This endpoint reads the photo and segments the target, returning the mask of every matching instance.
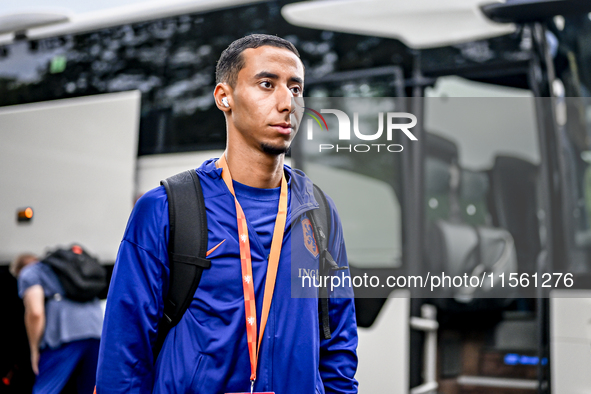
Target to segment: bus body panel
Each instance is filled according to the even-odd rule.
[[[407,393],[409,384],[409,342],[410,328],[409,324],[410,308],[410,293],[406,290],[398,290],[393,292],[382,308],[378,317],[372,326],[368,328],[359,328],[358,333],[359,337],[358,354],[359,363],[356,378],[359,382],[359,393],[364,394],[383,392],[387,387],[387,392],[398,394]]]
[[[0,130],[2,143],[0,147],[0,199],[2,203],[0,209],[0,261],[6,263],[22,252],[41,254],[49,247],[79,243],[104,262],[113,262],[126,224],[127,217],[133,205],[140,102],[139,91],[126,92],[13,106],[0,109]],[[17,210],[31,207],[35,216],[28,222],[17,222]]]
[[[557,290],[552,292],[553,297],[550,301],[550,321],[551,371],[552,393],[591,393],[591,376],[588,372],[591,368],[591,357],[590,353],[591,337],[591,291],[585,290],[574,291],[570,290]]]

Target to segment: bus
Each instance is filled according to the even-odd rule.
[[[552,297],[465,298],[416,296],[405,286],[367,298],[357,288],[356,309],[359,332],[359,392],[430,393],[574,393],[590,386],[588,345],[591,338],[591,294],[586,291],[591,265],[589,254],[589,179],[588,101],[590,78],[587,43],[591,41],[591,7],[584,0],[518,1],[480,6],[469,0],[453,6],[438,2],[337,1],[325,2],[261,1],[170,1],[149,8],[134,6],[72,18],[59,14],[0,35],[0,159],[2,163],[0,262],[5,320],[0,336],[0,374],[5,392],[28,392],[32,383],[20,301],[6,264],[23,250],[41,254],[49,246],[79,241],[111,269],[128,214],[137,198],[165,178],[220,154],[225,144],[224,121],[213,101],[215,63],[222,50],[235,39],[250,33],[276,34],[296,44],[306,68],[306,96],[312,99],[329,97],[391,99],[420,119],[413,131],[419,140],[394,155],[321,155],[293,148],[292,165],[304,169],[335,201],[342,217],[352,275],[363,272],[382,277],[452,266],[465,273],[480,241],[466,241],[461,230],[503,238],[513,274],[572,273],[578,289],[555,289]],[[368,238],[377,223],[388,223],[388,230]],[[18,216],[29,207],[33,218]]]

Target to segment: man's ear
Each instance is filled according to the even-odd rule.
[[[232,98],[231,100],[232,88],[226,83],[218,83],[215,88],[213,93],[216,105],[220,110],[226,113],[230,113],[232,106]]]

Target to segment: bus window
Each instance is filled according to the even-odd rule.
[[[215,65],[222,51],[235,39],[253,33],[264,33],[277,35],[293,42],[299,50],[306,69],[306,79],[320,78],[329,73],[391,65],[393,61],[403,63],[407,59],[406,48],[396,40],[309,29],[289,25],[281,15],[281,8],[290,1],[270,1],[186,15],[177,16],[104,28],[100,30],[14,43],[0,47],[0,106],[10,105],[128,90],[142,91],[142,99],[138,155],[142,155],[222,149],[225,144],[225,125],[223,116],[215,107],[212,94],[215,84]],[[367,86],[353,87],[347,83],[331,93],[347,96],[355,93],[366,94]],[[387,95],[387,88],[379,87],[374,83],[370,85],[373,95]]]
[[[537,139],[535,109],[533,97],[531,91],[490,85],[471,81],[458,77],[441,77],[433,88],[427,89],[425,101],[425,128],[428,132],[425,162],[425,210],[428,229],[441,220],[456,225],[498,229],[509,233],[514,243],[518,272],[533,272],[540,247],[540,235],[537,202],[537,181],[540,156]],[[469,255],[465,261],[449,262],[470,269]]]
[[[401,153],[388,152],[385,147],[397,141],[387,141],[384,135],[371,143],[384,145],[381,151],[364,152],[370,145],[365,145],[357,151],[354,141],[341,141],[336,132],[315,134],[314,141],[306,140],[304,131],[300,130],[293,152],[294,164],[305,171],[335,202],[340,214],[346,241],[349,264],[356,269],[391,269],[402,267],[402,186]],[[350,78],[351,74],[344,75],[340,78],[333,75],[327,76],[327,82],[317,81],[307,88],[310,98],[306,98],[306,107],[335,108],[350,112],[357,111],[361,102],[375,111],[359,114],[359,130],[376,130],[378,126],[378,112],[402,108],[402,101],[396,98],[402,78],[401,70],[394,68],[378,70],[365,70],[365,76],[360,75]],[[318,138],[323,144],[336,146],[329,151],[319,151]],[[334,98],[336,94],[343,94],[346,98]],[[329,122],[333,119],[325,115]],[[333,126],[328,124],[331,131]]]

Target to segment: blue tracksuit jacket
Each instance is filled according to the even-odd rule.
[[[167,247],[168,241],[168,205],[164,187],[153,189],[138,200],[130,217],[118,254],[108,296],[97,373],[97,394],[118,393],[187,393],[218,394],[249,391],[250,365],[247,344],[243,293],[234,199],[221,178],[221,169],[215,169],[215,160],[209,160],[196,170],[202,183],[208,222],[208,250],[225,240],[208,258],[212,260],[212,267],[204,272],[193,301],[181,320],[169,333],[157,361],[153,360],[152,345],[157,337],[157,326],[163,312],[163,300],[168,290],[169,272]],[[331,340],[321,339],[317,297],[291,298],[291,287],[300,267],[318,268],[318,256],[314,256],[314,247],[306,249],[305,213],[318,207],[313,195],[312,182],[303,174],[286,166],[290,187],[290,204],[274,295],[267,325],[261,346],[255,391],[273,391],[278,394],[325,393],[356,393],[357,333],[352,293],[346,293],[344,298],[330,298]],[[254,281],[259,325],[267,263],[264,249],[255,240],[254,230],[249,226]],[[340,266],[348,265],[341,226],[333,201],[329,199],[332,215],[329,251]],[[296,264],[292,267],[292,248]]]

